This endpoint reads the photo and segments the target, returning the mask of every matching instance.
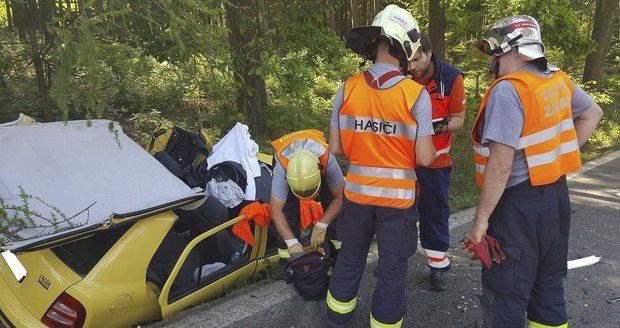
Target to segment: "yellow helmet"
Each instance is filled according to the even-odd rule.
[[[295,152],[289,161],[286,171],[286,178],[291,190],[296,197],[302,200],[307,200],[314,199],[318,194],[321,182],[321,175],[318,157],[310,151],[301,149]]]

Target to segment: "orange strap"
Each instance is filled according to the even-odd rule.
[[[264,227],[268,226],[271,221],[271,216],[269,204],[267,203],[262,204],[258,202],[254,202],[244,207],[240,212],[240,215],[244,215],[246,216],[245,220],[239,222],[234,225],[232,230],[234,234],[253,247],[254,247],[254,237],[249,225],[249,221],[252,220],[257,224]]]
[[[320,203],[311,200],[309,201],[300,201],[300,217],[301,231],[304,231],[310,224],[314,224],[320,220],[324,213],[323,209]]]

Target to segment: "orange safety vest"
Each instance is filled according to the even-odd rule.
[[[287,134],[275,140],[271,143],[281,164],[286,170],[289,160],[295,151],[302,149],[308,149],[317,155],[324,175],[326,171],[328,157],[328,145],[324,136],[323,132],[315,129],[308,129]],[[313,141],[316,144],[309,146],[305,145],[309,140]]]
[[[357,203],[398,208],[407,208],[413,205],[416,191],[415,160],[415,143],[417,136],[417,123],[411,114],[411,109],[415,103],[423,87],[410,79],[404,79],[388,89],[373,88],[365,81],[364,74],[360,73],[348,79],[345,84],[343,102],[339,114],[340,136],[343,149],[350,162],[345,182],[345,198]]]
[[[485,168],[488,162],[489,150],[480,144],[481,136],[478,125],[483,124],[485,107],[491,88],[501,80],[509,80],[515,88],[523,105],[524,115],[524,127],[517,145],[516,149],[524,149],[532,187],[553,183],[564,174],[581,169],[580,151],[572,116],[571,103],[574,87],[568,76],[562,71],[554,72],[551,78],[541,77],[533,73],[521,71],[509,74],[496,80],[488,89],[481,103],[479,112],[471,132],[476,168],[476,178],[478,186],[481,187]]]

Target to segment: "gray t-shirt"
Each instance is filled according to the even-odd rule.
[[[415,103],[411,109],[411,113],[417,124],[417,137],[424,136],[435,135],[432,126],[431,112],[432,110],[430,97],[426,89],[423,89]],[[339,115],[340,109],[343,103],[344,95],[344,84],[342,84],[339,89],[336,95],[334,104],[330,126],[337,129],[339,128]],[[375,63],[368,70],[374,78],[378,78],[391,71],[398,71],[397,67],[390,64],[382,63]],[[408,78],[402,75],[399,75],[391,78],[383,83],[379,88],[384,89],[390,88],[403,79]]]
[[[485,111],[485,121],[481,143],[487,147],[490,141],[498,142],[516,149],[524,124],[524,112],[522,104],[516,90],[510,81],[505,80],[496,84],[491,91],[488,98]],[[526,160],[524,150],[520,149],[515,151],[513,162],[512,171],[507,183],[506,188],[513,186],[529,179],[529,174]],[[594,103],[591,97],[580,87],[573,83],[574,91],[571,101],[571,109],[573,118],[577,117],[590,108]],[[551,73],[540,72],[535,65],[527,65],[518,70],[532,72],[543,77],[550,77]]]
[[[289,187],[285,177],[286,171],[277,157],[276,158],[276,162],[273,173],[271,192],[272,195],[281,200],[286,200],[289,192]],[[337,162],[336,158],[330,153],[328,157],[325,177],[328,187],[334,187],[344,183],[344,177],[341,169]]]

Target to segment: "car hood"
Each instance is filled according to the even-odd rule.
[[[0,204],[6,213],[5,218],[0,214],[0,220],[8,220],[9,229],[0,229],[0,239],[11,252],[24,251],[39,245],[119,222],[115,218],[141,218],[140,213],[155,212],[159,209],[173,209],[176,203],[182,205],[205,198],[201,188],[192,189],[172,174],[141,147],[124,134],[119,124],[108,120],[91,120],[48,123],[24,126],[0,125]]]

